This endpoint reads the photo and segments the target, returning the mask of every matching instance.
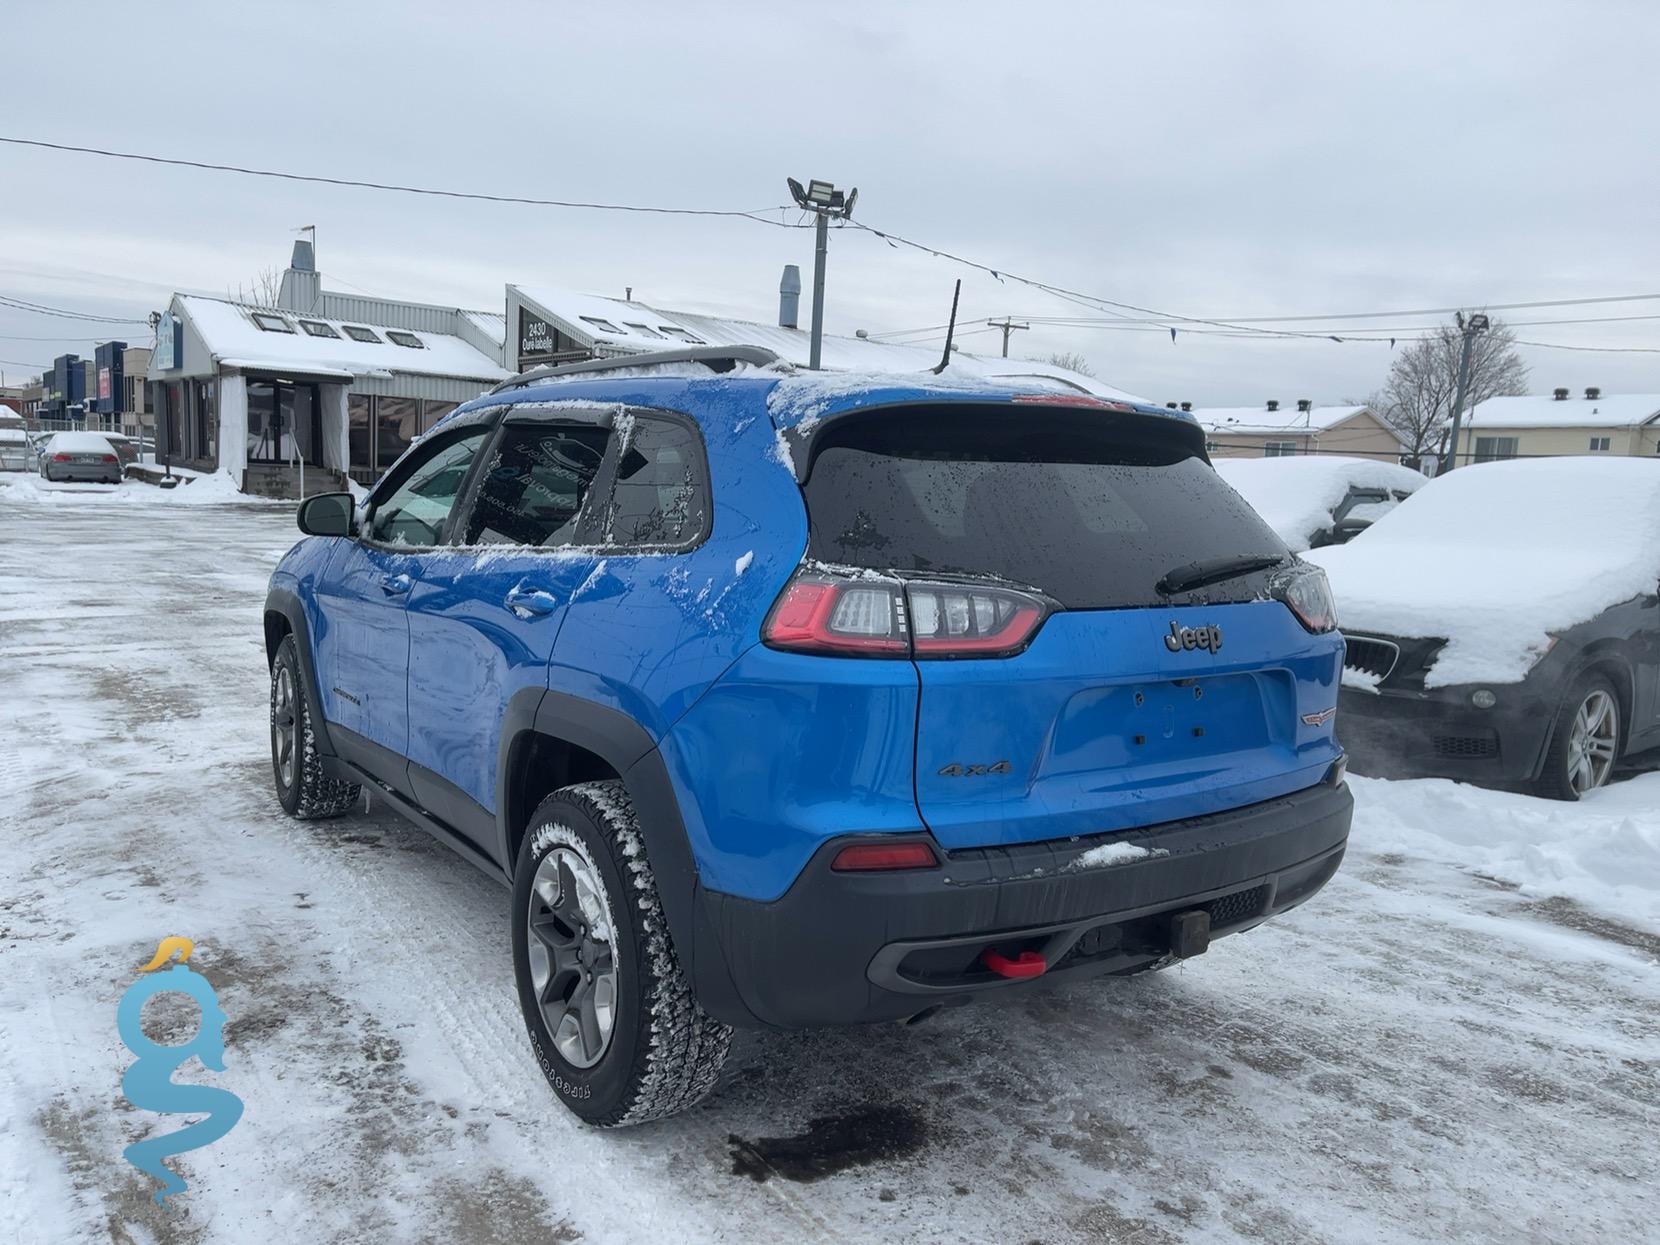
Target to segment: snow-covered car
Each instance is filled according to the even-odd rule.
[[[1391,462],[1339,455],[1300,455],[1265,458],[1218,458],[1213,462],[1218,474],[1260,514],[1293,551],[1345,543],[1427,483],[1423,474]]]
[[[1574,457],[1477,464],[1434,480],[1348,545],[1315,550],[1307,558],[1326,569],[1347,643],[1337,730],[1358,772],[1396,776],[1446,776],[1494,786],[1520,786],[1571,801],[1607,782],[1619,758],[1660,744],[1660,461]]]
[[[29,470],[36,466],[26,430],[19,424],[15,426],[8,425],[0,426],[0,470],[10,471]]]
[[[43,478],[55,482],[103,482],[119,484],[124,476],[121,461],[113,445],[104,435],[90,432],[60,432],[53,435],[40,457],[39,470]]]

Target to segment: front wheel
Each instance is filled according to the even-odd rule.
[[[1557,712],[1544,768],[1536,787],[1539,795],[1575,802],[1608,782],[1620,753],[1621,739],[1620,705],[1613,684],[1603,675],[1589,674],[1577,681]]]
[[[682,972],[663,914],[635,811],[622,784],[615,780],[569,786],[553,793],[536,809],[518,855],[511,912],[515,975],[525,1022],[539,1065],[561,1101],[587,1123],[605,1127],[631,1125],[676,1114],[696,1104],[713,1088],[730,1046],[732,1030],[702,1013]]]
[[[338,816],[350,810],[360,798],[360,786],[326,776],[316,743],[311,706],[300,671],[295,637],[289,633],[280,643],[271,666],[270,715],[271,751],[276,792],[282,807],[289,815],[306,820]]]

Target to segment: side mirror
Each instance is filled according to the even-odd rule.
[[[350,493],[340,492],[316,495],[304,500],[297,511],[297,523],[301,531],[308,535],[325,536],[350,536],[354,534],[355,500]]]

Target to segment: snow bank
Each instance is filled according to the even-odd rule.
[[[1294,552],[1307,551],[1312,534],[1333,524],[1335,511],[1353,487],[1416,491],[1427,482],[1424,475],[1393,463],[1345,456],[1306,455],[1269,458],[1219,458],[1213,463],[1218,474],[1273,528]]]
[[[1625,922],[1660,929],[1660,773],[1650,773],[1603,788],[1578,803],[1557,802],[1438,780],[1399,782],[1351,777],[1356,803],[1351,842],[1356,847],[1375,854],[1391,852],[1442,863],[1518,886],[1523,893],[1570,898]]]
[[[240,492],[229,475],[222,473],[188,476],[179,471],[181,482],[171,490],[129,478],[119,485],[47,482],[36,474],[0,475],[0,487],[6,500],[22,504],[51,505],[77,504],[84,505],[142,506],[148,505],[181,506],[231,504],[294,507],[297,502],[259,498]]]
[[[1660,574],[1660,462],[1638,459],[1555,458],[1472,465],[1433,481],[1348,544],[1311,551],[1306,558],[1326,568],[1343,626],[1359,632],[1449,639],[1426,678],[1426,685],[1519,682],[1550,642],[1550,634],[1590,619],[1605,608],[1655,590]]]

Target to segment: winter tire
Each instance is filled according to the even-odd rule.
[[[291,633],[280,643],[271,668],[270,719],[273,772],[278,799],[287,814],[305,820],[336,817],[350,810],[359,799],[360,786],[326,776],[316,744],[311,708],[299,667],[296,641]]]
[[[702,1013],[683,974],[662,911],[635,811],[620,781],[582,783],[553,792],[535,811],[518,854],[511,911],[514,969],[523,1015],[537,1060],[559,1099],[585,1122],[604,1127],[632,1125],[682,1112],[700,1101],[714,1086],[730,1046],[733,1031]]]
[[[1607,783],[1620,756],[1622,731],[1620,703],[1614,686],[1604,675],[1587,674],[1578,679],[1556,714],[1543,771],[1535,787],[1539,795],[1574,802]]]

